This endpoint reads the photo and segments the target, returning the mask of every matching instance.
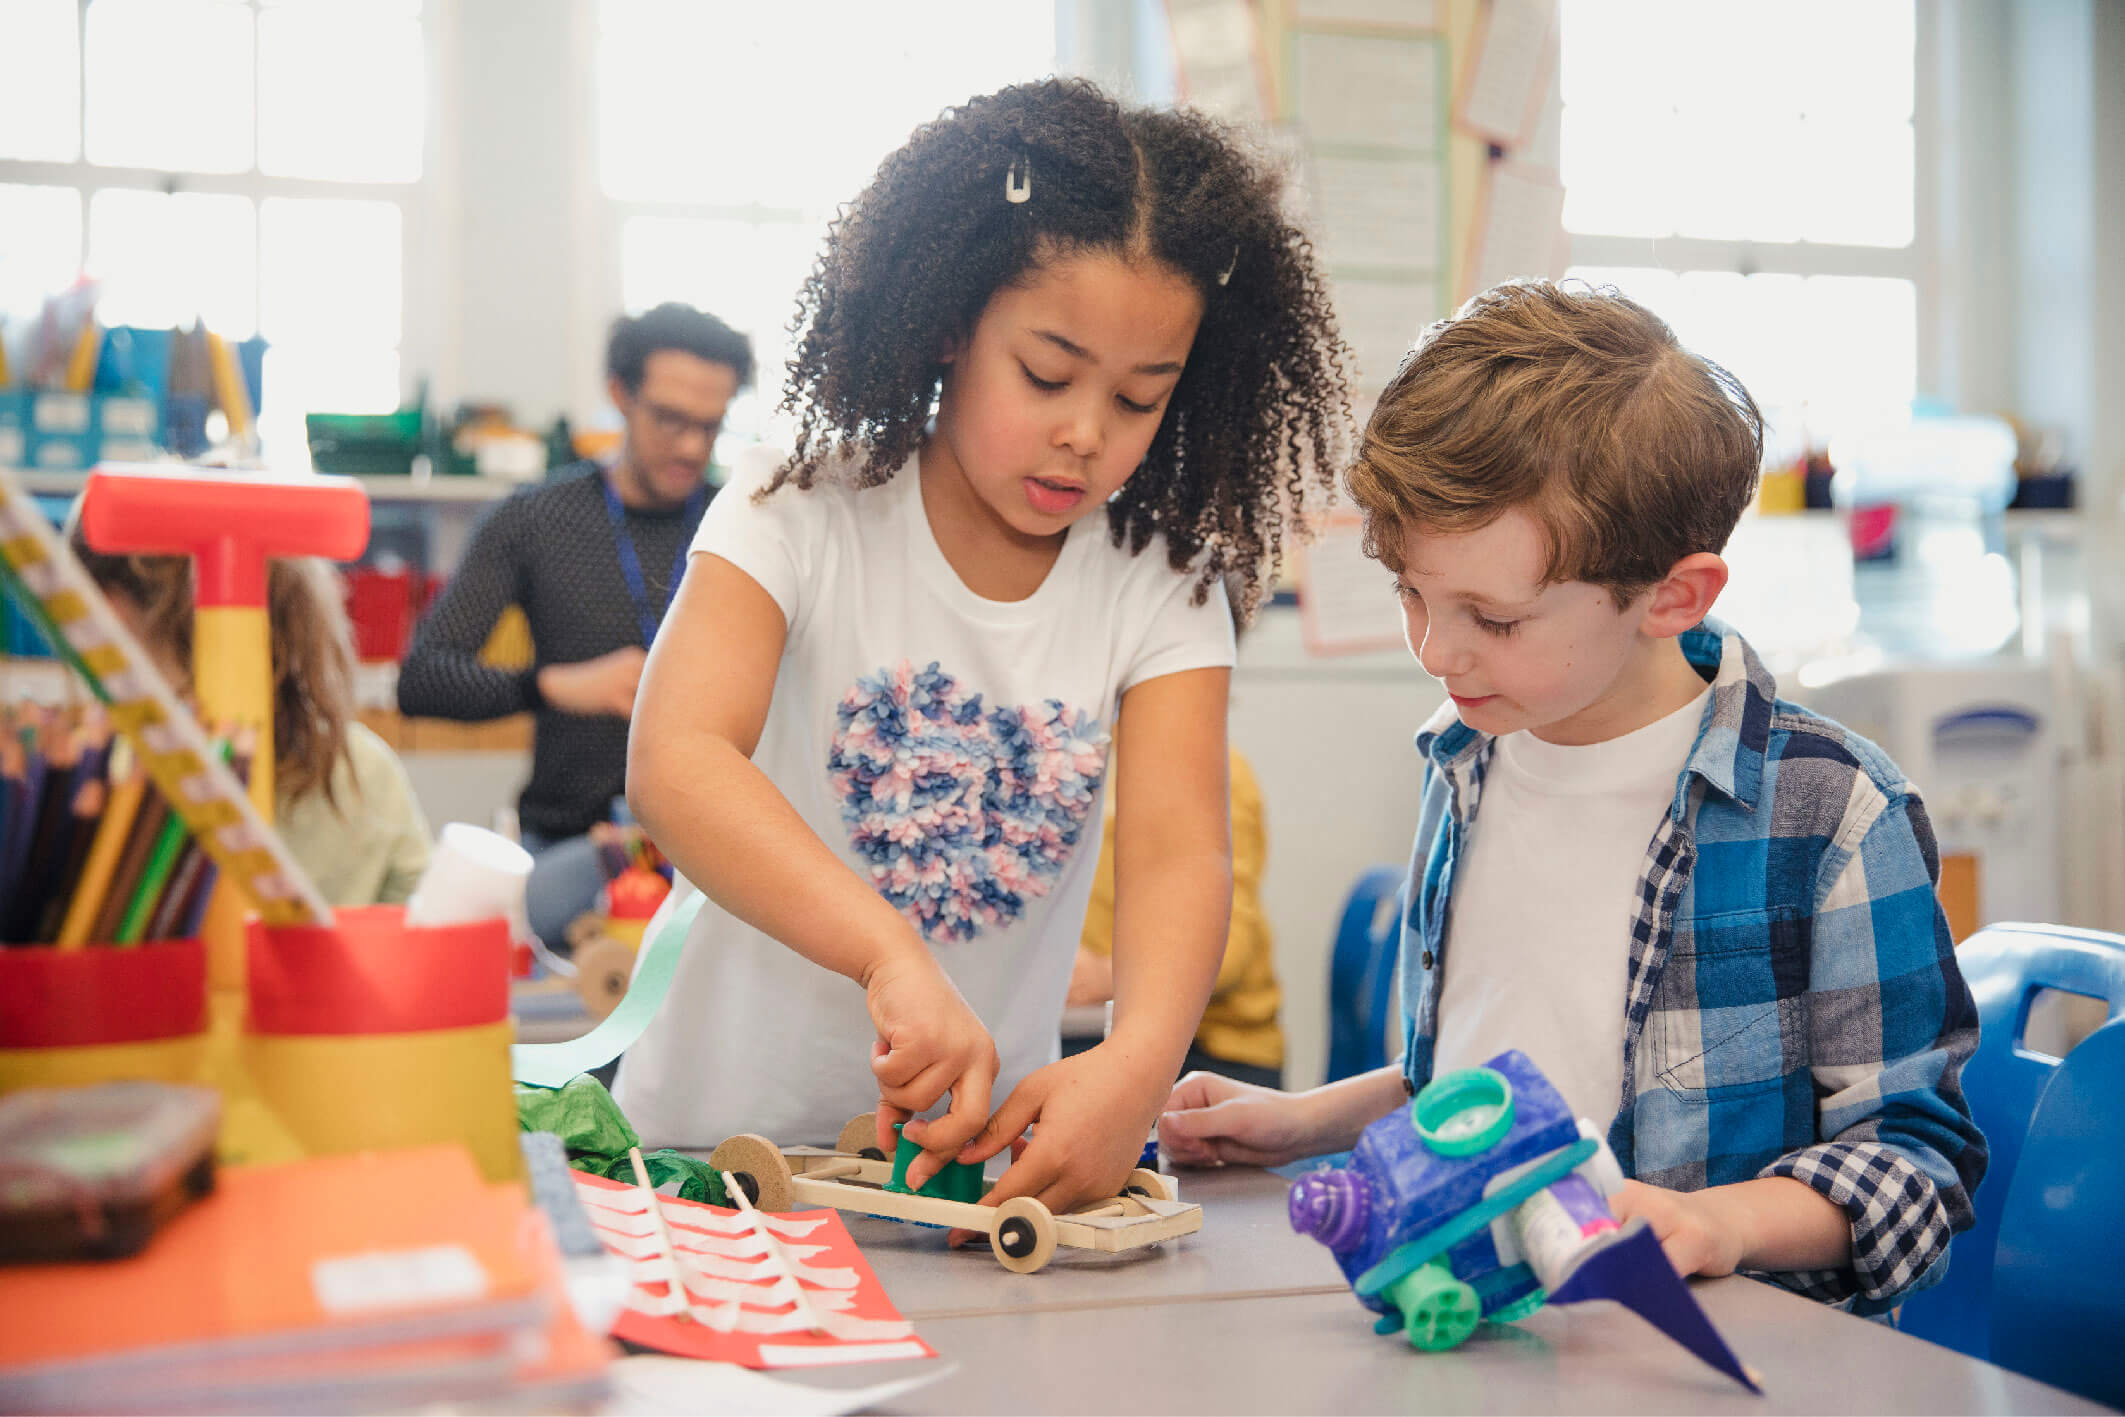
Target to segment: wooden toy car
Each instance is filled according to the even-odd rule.
[[[711,1154],[710,1165],[732,1176],[757,1208],[775,1213],[803,1206],[828,1207],[933,1226],[962,1228],[987,1233],[997,1260],[1008,1270],[1030,1274],[1046,1265],[1059,1245],[1104,1252],[1134,1249],[1200,1230],[1201,1206],[1180,1202],[1173,1181],[1153,1170],[1132,1170],[1119,1196],[1058,1217],[1036,1197],[1018,1196],[992,1206],[884,1189],[893,1174],[893,1163],[877,1148],[874,1117],[867,1113],[845,1125],[833,1151],[807,1147],[781,1148],[754,1133],[727,1137]]]

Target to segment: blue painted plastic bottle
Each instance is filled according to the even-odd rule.
[[[1383,1316],[1381,1331],[1403,1327],[1416,1347],[1445,1349],[1467,1337],[1481,1317],[1508,1321],[1532,1311],[1542,1300],[1540,1279],[1518,1255],[1502,1264],[1490,1221],[1479,1216],[1492,1180],[1535,1163],[1559,1172],[1535,1188],[1552,1185],[1593,1152],[1563,1099],[1524,1054],[1511,1050],[1482,1067],[1440,1075],[1405,1108],[1399,1108],[1367,1127],[1347,1166],[1310,1172],[1295,1182],[1287,1203],[1292,1228],[1327,1245],[1364,1306]]]

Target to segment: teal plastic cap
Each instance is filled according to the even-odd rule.
[[[1497,1143],[1510,1129],[1514,1114],[1514,1097],[1510,1081],[1501,1073],[1486,1066],[1455,1070],[1437,1077],[1418,1093],[1410,1105],[1413,1125],[1427,1147],[1441,1156],[1461,1157],[1479,1154]]]

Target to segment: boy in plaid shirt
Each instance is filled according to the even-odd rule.
[[[1194,1073],[1177,1086],[1159,1126],[1162,1147],[1180,1163],[1273,1163],[1349,1147],[1367,1125],[1441,1072],[1521,1047],[1607,1137],[1629,1180],[1614,1208],[1649,1220],[1681,1274],[1748,1272],[1862,1314],[1880,1314],[1940,1277],[1987,1157],[1958,1080],[1979,1031],[1936,895],[1938,850],[1917,791],[1875,745],[1785,701],[1744,640],[1707,615],[1728,577],[1719,553],[1752,497],[1761,458],[1761,415],[1738,380],[1682,348],[1661,320],[1616,293],[1515,282],[1486,292],[1426,335],[1379,400],[1347,482],[1366,520],[1366,551],[1394,574],[1412,652],[1452,698],[1416,737],[1426,779],[1404,904],[1400,974],[1407,1043],[1401,1064],[1294,1095]]]

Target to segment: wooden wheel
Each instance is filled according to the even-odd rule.
[[[577,968],[576,989],[588,1014],[595,1020],[602,1020],[614,1010],[629,988],[637,953],[618,940],[601,933],[589,935],[572,955]]]
[[[875,1160],[887,1160],[891,1159],[877,1146],[875,1113],[866,1113],[850,1120],[840,1131],[835,1150],[840,1153]]]
[[[1053,1256],[1057,1244],[1055,1224],[1051,1212],[1035,1197],[1021,1196],[1010,1199],[997,1208],[997,1215],[991,1234],[992,1250],[1005,1268],[1018,1273],[1032,1273],[1044,1267]]]
[[[1172,1201],[1177,1199],[1177,1186],[1173,1179],[1159,1172],[1145,1168],[1139,1168],[1131,1171],[1124,1184],[1122,1194],[1127,1195],[1138,1195],[1146,1198]]]
[[[772,1142],[755,1134],[738,1134],[724,1140],[711,1154],[710,1165],[719,1172],[730,1172],[755,1207],[765,1212],[786,1212],[794,1207],[792,1172],[786,1159]]]

